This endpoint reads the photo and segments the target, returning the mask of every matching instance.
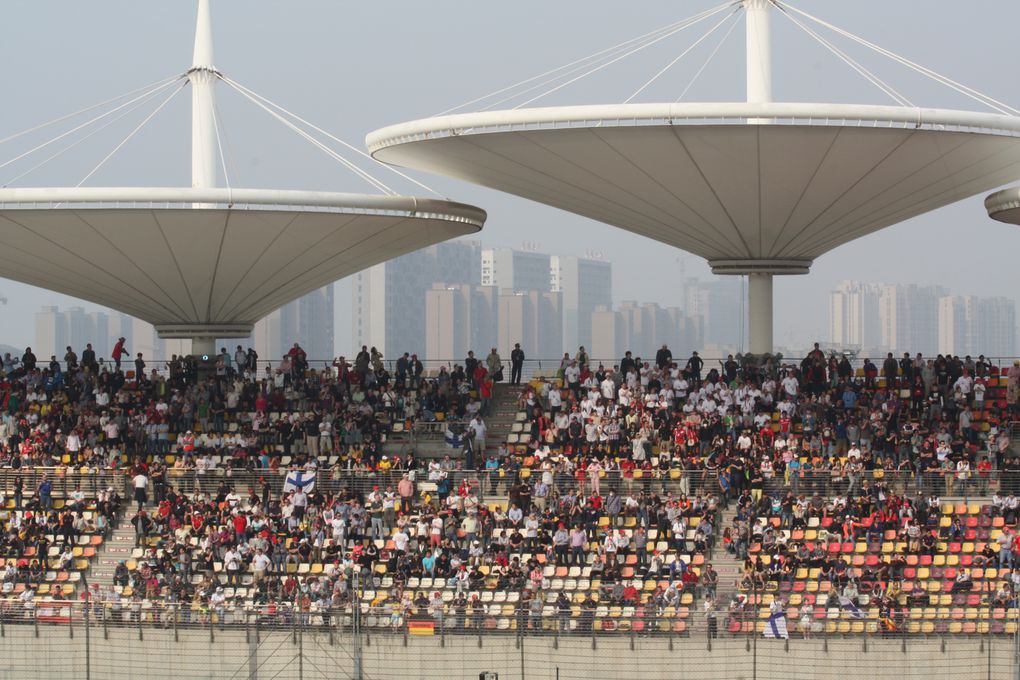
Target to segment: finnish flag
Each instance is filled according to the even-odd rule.
[[[769,638],[788,639],[789,636],[786,617],[781,604],[774,600],[770,607],[770,617],[766,624],[764,632],[764,637]]]
[[[840,597],[839,600],[841,608],[849,612],[854,618],[861,619],[865,618],[864,612],[848,598],[844,597]]]
[[[770,638],[785,639],[789,638],[786,615],[782,611],[771,615],[765,627],[764,634],[764,638]]]
[[[316,472],[292,471],[287,473],[283,487],[284,492],[294,491],[300,489],[307,493],[314,490],[316,479]]]
[[[455,432],[448,426],[445,431],[444,435],[445,443],[452,448],[460,448],[463,442],[460,434]]]

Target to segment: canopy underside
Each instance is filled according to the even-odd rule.
[[[290,210],[257,210],[185,208],[148,209],[66,208],[1,209],[0,214],[0,276],[102,304],[155,324],[249,324],[310,291],[384,261],[445,240],[476,232],[481,226],[469,222],[396,214],[367,214]]]
[[[372,154],[382,161],[464,179],[595,219],[714,260],[724,259],[811,260],[856,238],[1020,178],[1020,137],[967,130],[849,125],[692,124],[592,125],[507,131],[459,129],[446,135],[419,135],[382,143],[379,131]]]

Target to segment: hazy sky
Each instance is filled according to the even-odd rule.
[[[353,2],[334,0],[212,0],[217,67],[236,80],[363,149],[365,133],[388,124],[428,116],[714,6],[704,0],[620,3],[603,0],[519,0],[505,4],[457,0]],[[187,69],[190,62],[196,2],[189,0],[146,2],[119,0],[7,0],[0,32],[5,95],[0,113],[0,138]],[[828,290],[845,278],[887,282],[939,283],[958,293],[1013,296],[1020,277],[1015,262],[1020,240],[1017,228],[988,220],[981,195],[848,244],[819,259],[807,277],[776,278],[776,344],[825,339]],[[952,2],[948,0],[846,1],[797,0],[793,4],[1006,103],[1018,106],[1016,28],[1020,23],[1020,3],[1013,1]],[[612,254],[615,298],[676,304],[681,252],[587,219],[459,181],[415,175],[450,198],[484,207],[491,215],[481,238],[486,244],[510,246],[532,241],[551,253],[578,254],[590,249]],[[231,186],[369,192],[365,184],[230,91],[220,90]],[[774,15],[774,100],[889,104],[891,100],[779,15]],[[87,183],[91,185],[189,185],[190,93],[186,90]],[[539,101],[535,104],[620,103],[712,26],[712,19]],[[11,186],[73,186],[154,107],[137,112]],[[738,101],[745,95],[742,19],[683,101]],[[839,39],[834,41],[920,106],[986,110],[946,88]],[[34,314],[43,304],[74,305],[73,299],[2,279],[0,295],[8,298],[0,344],[29,345],[34,337]],[[634,101],[673,101],[686,88],[726,30],[726,24]],[[349,339],[349,284],[338,285],[338,351]],[[0,164],[48,138],[42,133],[0,145]],[[33,161],[0,168],[0,184],[5,184],[46,156],[33,156]],[[708,268],[698,257],[685,257],[687,275],[708,276]],[[411,194],[413,186],[395,178],[392,187]],[[374,172],[389,183],[393,176],[380,168]]]

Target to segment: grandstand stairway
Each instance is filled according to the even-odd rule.
[[[131,559],[135,544],[135,529],[131,522],[132,513],[128,509],[113,528],[108,540],[103,543],[103,547],[97,554],[88,577],[89,584],[97,583],[104,588],[112,588],[114,572],[119,561],[127,561]]]
[[[731,503],[729,507],[721,512],[716,543],[712,551],[711,560],[713,567],[718,574],[717,597],[717,605],[723,608],[738,591],[738,582],[741,577],[743,569],[743,561],[728,553],[723,547],[721,537],[723,532],[727,527],[731,527],[736,514],[736,503]]]
[[[494,452],[503,443],[507,442],[508,435],[512,432],[514,424],[520,420],[518,403],[521,392],[526,385],[512,385],[505,383],[495,385],[491,406],[491,414],[487,417],[482,417],[487,427],[486,445],[489,452]],[[484,463],[484,459],[477,463],[480,468]]]

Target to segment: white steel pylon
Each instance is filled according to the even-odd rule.
[[[192,188],[211,188],[216,186],[216,153],[215,82],[219,74],[214,65],[213,38],[212,32],[210,0],[199,0],[194,43],[193,63],[188,75],[192,89]]]

